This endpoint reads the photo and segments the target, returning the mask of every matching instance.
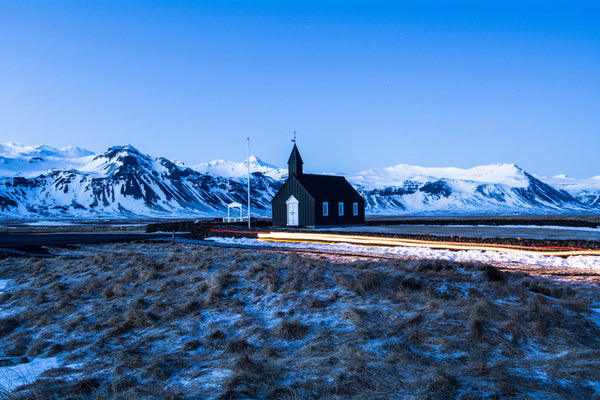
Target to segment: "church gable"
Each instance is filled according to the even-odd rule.
[[[291,195],[295,194],[297,198],[302,198],[309,197],[313,200],[311,195],[309,191],[303,186],[299,179],[294,176],[289,176],[280,189],[274,196],[273,201],[277,200],[281,197],[286,197],[289,193]]]
[[[273,225],[278,226],[288,226],[287,216],[288,210],[287,200],[292,196],[298,201],[298,225],[302,226],[315,225],[314,216],[315,200],[307,190],[303,186],[296,176],[292,174],[286,181],[274,197],[272,201],[272,211]]]

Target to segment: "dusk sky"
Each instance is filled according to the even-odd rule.
[[[57,147],[77,145],[99,153],[114,145],[132,144],[145,153],[179,160],[191,165],[219,158],[240,161],[246,157],[246,137],[250,137],[251,152],[266,161],[284,167],[291,148],[292,131],[297,130],[298,144],[308,172],[351,172],[403,163],[428,167],[451,166],[465,168],[494,163],[515,163],[530,172],[547,177],[563,173],[579,179],[600,175],[600,3],[596,1],[129,1],[0,1],[0,142],[16,141],[27,145],[45,144]]]

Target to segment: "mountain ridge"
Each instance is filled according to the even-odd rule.
[[[220,216],[226,214],[226,205],[230,202],[246,203],[248,160],[251,168],[252,208],[254,216],[269,216],[271,200],[287,176],[287,169],[278,168],[253,156],[241,162],[219,160],[190,167],[169,159],[144,154],[132,145],[114,146],[102,153],[95,154],[80,148],[71,152],[46,146],[5,145],[0,150],[0,156],[10,160],[2,164],[10,173],[0,178],[0,216],[4,218],[91,218],[134,216],[148,217],[191,216]],[[551,178],[558,184],[552,185],[513,164],[493,164],[465,169],[452,167],[430,168],[398,164],[391,167],[368,170],[345,176],[366,200],[366,212],[372,215],[427,214],[438,215],[442,214],[583,213],[596,213],[600,211],[600,179],[574,180],[564,177]],[[34,157],[43,158],[34,167],[43,169],[44,173],[37,173],[33,168],[23,171],[15,170]]]

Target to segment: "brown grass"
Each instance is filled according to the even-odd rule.
[[[578,280],[577,287],[567,281],[504,271],[486,264],[449,262],[440,260],[375,260],[329,256],[314,256],[150,243],[76,247],[86,258],[68,259],[68,250],[53,249],[60,256],[52,258],[7,258],[0,261],[0,279],[12,280],[0,297],[0,366],[10,366],[38,358],[57,356],[64,365],[43,373],[36,381],[0,398],[23,399],[228,399],[251,398],[290,399],[370,399],[411,398],[435,399],[524,398],[594,398],[600,378],[600,332],[595,311],[599,290],[597,284]]]
[[[287,340],[300,339],[304,337],[308,333],[309,327],[303,324],[297,320],[290,320],[292,321],[282,320],[273,330],[273,335],[281,339]]]

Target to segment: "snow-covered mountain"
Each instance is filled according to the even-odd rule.
[[[143,216],[177,217],[188,216],[221,216],[226,214],[226,205],[233,201],[246,204],[247,163],[218,160],[189,168],[180,163],[144,154],[131,146],[117,146],[97,155],[79,148],[57,149],[45,146],[30,147],[9,143],[0,147],[0,218],[46,218],[69,217],[73,218]],[[575,180],[561,176],[547,179],[534,176],[513,164],[497,164],[466,169],[452,168],[427,168],[400,164],[393,167],[374,169],[346,176],[366,200],[367,214],[444,214],[559,213],[600,212],[600,176],[584,180]],[[250,159],[253,215],[269,216],[271,211],[270,201],[287,177],[287,170],[275,167],[253,156]]]
[[[48,146],[25,146],[19,143],[10,142],[0,144],[0,177],[12,176],[33,177],[45,173],[54,169],[77,169],[89,162],[93,158],[94,152],[76,147],[71,146],[60,149]]]
[[[578,179],[570,178],[565,175],[561,175],[550,178],[539,178],[554,187],[564,190],[571,194],[576,199],[582,203],[594,208],[600,208],[600,175],[586,179]]]
[[[281,180],[287,178],[287,169],[279,168],[273,165],[267,163],[253,155],[251,155],[248,160],[240,162],[235,162],[223,160],[221,159],[199,164],[191,168],[202,173],[210,173],[216,175],[234,178],[238,178],[247,177],[248,169],[248,161],[250,162],[250,170],[253,172],[259,172],[266,176],[270,177],[276,180]]]
[[[453,167],[441,168],[430,168],[401,164],[386,168],[373,169],[365,171],[347,177],[356,184],[366,189],[372,189],[397,186],[402,186],[406,181],[419,182],[427,182],[436,181],[440,179],[459,181],[466,181],[482,183],[491,183],[517,187],[527,186],[528,180],[524,177],[523,172],[519,167],[513,164],[499,164],[475,167],[470,169],[462,169]]]
[[[514,213],[583,212],[599,208],[594,202],[589,203],[582,198],[576,198],[567,190],[562,188],[558,189],[542,181],[513,164],[499,164],[475,167],[470,169],[448,168],[426,168],[401,164],[392,167],[365,171],[348,177],[349,181],[353,184],[365,199],[367,210],[374,214],[386,214],[388,210],[394,209],[406,213],[441,213],[464,214],[501,213]],[[594,190],[600,195],[600,185],[596,185]]]
[[[175,216],[207,216],[222,215],[227,204],[234,201],[245,204],[246,188],[242,181],[197,171],[176,164],[164,158],[147,156],[131,146],[117,146],[95,156],[77,170],[73,169],[55,170],[33,177],[12,176],[0,178],[0,214],[3,218],[72,217]],[[253,173],[252,206],[260,214],[270,209],[270,200],[279,188],[281,183],[259,173]]]

